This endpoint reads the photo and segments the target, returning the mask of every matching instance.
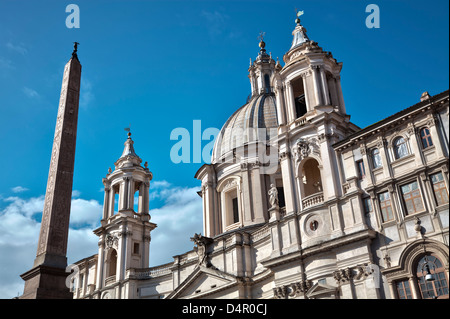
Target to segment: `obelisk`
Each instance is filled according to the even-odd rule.
[[[36,257],[33,268],[20,276],[25,280],[24,294],[19,298],[30,299],[73,298],[72,294],[66,284],[66,278],[70,273],[66,273],[67,261],[66,257],[69,227],[75,154],[80,90],[81,66],[77,54],[77,42],[75,42],[74,49],[71,58],[65,66],[53,144],[41,225]]]

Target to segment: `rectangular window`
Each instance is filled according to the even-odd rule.
[[[392,207],[392,203],[389,192],[379,193],[378,196],[383,222],[394,220],[393,210]]]
[[[425,149],[432,146],[433,145],[432,138],[430,132],[428,128],[424,128],[420,130],[420,135],[422,142],[422,147]]]
[[[365,169],[364,165],[363,160],[360,160],[356,162],[358,171],[358,175],[359,179],[364,179],[365,177]]]
[[[238,203],[238,199],[237,197],[232,199],[233,213],[233,223],[235,223],[239,222],[239,214]]]
[[[382,162],[380,153],[378,148],[374,148],[371,152],[372,156],[372,161],[374,170],[376,168],[382,167]]]
[[[397,282],[396,287],[397,285],[397,290],[399,298],[400,299],[413,299],[410,287],[409,282],[408,280],[404,280],[406,281]]]
[[[448,193],[442,173],[438,173],[430,176],[430,177],[432,184],[434,195],[438,206],[442,205],[450,203],[449,202],[449,198]]]
[[[401,190],[403,199],[405,206],[407,215],[419,212],[424,210],[424,207],[422,199],[420,190],[417,182],[414,182],[409,184],[401,186]]]
[[[135,254],[139,254],[139,243],[134,243],[133,248],[133,253]]]

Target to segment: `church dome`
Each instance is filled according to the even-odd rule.
[[[274,93],[264,93],[254,97],[247,103],[237,110],[226,122],[217,136],[212,154],[211,164],[214,164],[229,158],[233,158],[233,150],[243,147],[248,144],[261,142],[266,143],[272,137],[271,133],[278,128],[277,113]]]

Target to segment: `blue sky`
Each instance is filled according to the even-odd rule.
[[[71,225],[68,257],[71,262],[96,253],[97,245],[92,229],[98,226],[103,202],[102,179],[121,154],[126,136],[125,127],[131,126],[136,151],[153,173],[150,207],[153,221],[160,226],[152,233],[151,265],[170,262],[172,256],[193,248],[189,238],[195,232],[201,232],[201,202],[196,192],[200,185],[193,175],[203,163],[173,164],[170,158],[170,150],[176,142],[170,140],[170,132],[179,126],[192,132],[193,120],[201,120],[202,130],[211,127],[220,128],[229,116],[246,101],[250,88],[247,72],[249,59],[257,56],[259,31],[265,31],[266,50],[279,59],[290,47],[296,7],[306,12],[301,19],[309,37],[343,63],[341,79],[347,111],[356,125],[364,127],[418,102],[423,90],[433,95],[449,89],[448,0],[414,1],[410,0],[282,1],[91,1],[25,1],[1,0],[0,5],[0,179],[0,285],[0,297],[11,298],[24,289],[19,275],[30,268],[34,260],[46,185],[63,69],[71,54],[74,40],[79,42],[78,55],[83,67],[74,179]],[[68,29],[65,24],[67,4],[76,3],[80,9],[80,29]],[[366,28],[366,5],[376,3],[380,9],[380,29]]]

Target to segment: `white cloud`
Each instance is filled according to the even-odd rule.
[[[11,60],[4,58],[0,56],[0,68],[5,69],[13,69],[15,68]]]
[[[214,38],[222,34],[225,30],[226,26],[225,25],[227,19],[228,21],[229,17],[229,16],[223,13],[216,11],[212,12],[204,10],[203,10],[200,15],[200,16],[205,18],[207,22],[207,29],[209,33],[210,36]]]
[[[30,190],[29,189],[21,186],[17,186],[10,189],[15,193],[20,193],[26,191]]]
[[[94,101],[95,98],[92,87],[93,88],[92,84],[89,80],[82,77],[81,79],[80,94],[80,107],[86,108],[92,101]]]
[[[77,190],[73,190],[72,193],[72,198],[76,197],[80,197],[81,193],[81,192]]]
[[[166,188],[171,186],[171,183],[168,182],[164,180],[160,181],[152,181],[151,184],[151,188]]]
[[[81,226],[85,227],[88,226],[92,228],[99,224],[102,217],[102,205],[98,201],[94,200],[88,200],[77,198],[72,200],[71,204],[70,225],[78,228]]]
[[[13,44],[10,42],[9,41],[6,45],[7,48],[12,51],[17,52],[22,55],[25,55],[28,51],[23,44],[16,44],[18,45]]]
[[[0,199],[7,206],[0,210],[0,256],[8,256],[0,259],[0,298],[11,298],[23,293],[24,282],[19,275],[31,269],[35,258],[40,229],[40,221],[35,215],[42,213],[44,202],[44,195],[38,197],[26,198],[15,196]],[[174,255],[182,254],[193,249],[194,244],[189,239],[196,233],[202,233],[202,200],[197,194],[198,188],[185,188],[173,186],[167,181],[152,182],[155,194],[162,203],[161,207],[150,210],[151,220],[159,226],[151,232],[150,257],[150,266],[171,262]],[[70,224],[67,255],[69,264],[98,253],[98,238],[92,231],[99,226],[102,215],[102,205],[95,200],[90,200],[79,198],[72,198]],[[74,191],[73,195],[81,195],[79,191]]]
[[[203,231],[202,222],[202,201],[197,193],[198,188],[191,188],[171,187],[161,189],[157,195],[166,202],[162,207],[150,210],[151,222],[156,223],[158,227],[152,231],[151,235],[150,254],[150,265],[153,266],[173,261],[172,257],[176,255],[182,254],[193,249],[194,244],[189,239],[196,233],[200,233]]]
[[[10,203],[0,214],[0,218],[4,216],[8,216],[10,214],[19,214],[24,216],[30,219],[34,214],[38,213],[42,213],[44,202],[45,198],[43,194],[42,196],[25,199],[16,196],[8,197],[3,199],[4,202],[8,202]]]
[[[25,86],[22,90],[25,95],[30,98],[39,98],[40,96],[37,91],[34,90],[30,88],[26,87]]]
[[[34,218],[35,214],[42,213],[45,198],[43,194],[42,196],[25,199],[15,196],[0,199],[8,205],[0,211],[0,257],[0,298],[11,298],[23,293],[24,282],[19,275],[31,269],[35,258],[40,229],[40,222]],[[98,248],[98,237],[91,232],[100,223],[102,207],[96,200],[72,199],[72,203],[68,245],[68,258],[69,264],[96,253]]]

